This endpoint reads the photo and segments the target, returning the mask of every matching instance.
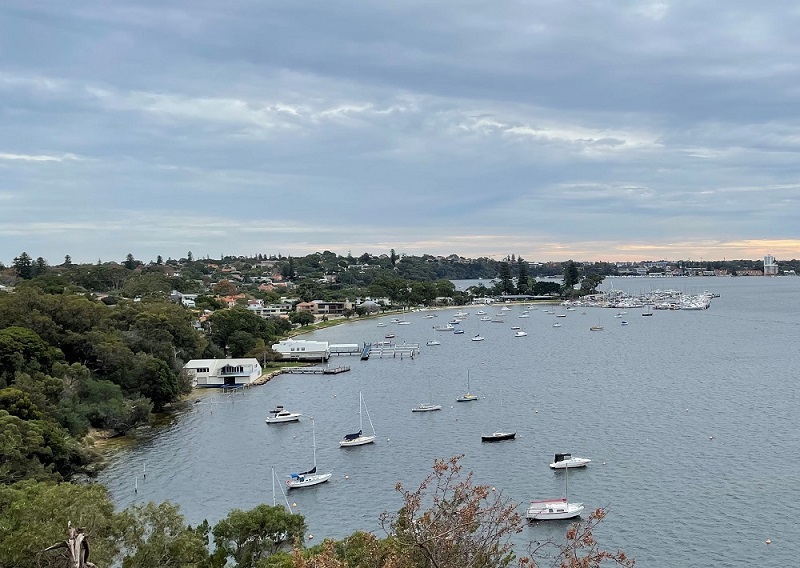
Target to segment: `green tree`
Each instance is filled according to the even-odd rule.
[[[597,287],[604,281],[604,276],[594,273],[590,273],[585,276],[581,281],[581,290],[583,294],[593,294],[597,293]]]
[[[307,311],[296,311],[291,314],[289,320],[294,324],[298,324],[305,327],[306,326],[314,324],[315,320],[315,316],[311,313]]]
[[[563,285],[565,292],[573,291],[574,286],[578,284],[580,280],[580,273],[578,267],[574,261],[570,260],[567,264],[564,275]]]
[[[390,251],[390,262],[393,268],[396,265],[399,257],[397,255],[395,251],[396,250],[392,248]]]
[[[33,263],[31,258],[26,251],[13,259],[13,267],[18,277],[25,280],[29,279],[33,277]]]
[[[135,259],[132,253],[128,253],[124,262],[123,265],[126,269],[131,271],[135,269],[137,264]]]
[[[196,530],[186,526],[183,516],[179,512],[178,506],[167,502],[157,505],[151,502],[146,505],[131,506],[121,513],[117,521],[121,534],[121,543],[126,555],[122,562],[122,568],[199,568],[207,566],[209,555],[207,544],[207,537],[202,530]]]
[[[517,293],[520,294],[526,294],[530,293],[530,289],[528,277],[528,263],[521,258],[523,257],[518,257],[517,263],[518,265]]]
[[[7,385],[13,383],[15,373],[21,371],[48,370],[51,364],[63,356],[58,349],[50,346],[35,332],[24,327],[13,326],[0,330],[0,385],[4,380]]]
[[[515,290],[512,278],[511,268],[509,262],[500,262],[500,272],[499,277],[500,281],[497,285],[498,291],[502,294],[513,294]]]
[[[214,545],[227,556],[233,558],[238,568],[254,568],[263,559],[279,551],[283,547],[299,540],[301,543],[306,529],[303,515],[295,515],[281,506],[271,506],[262,504],[248,511],[235,509],[213,527]]]
[[[61,551],[42,552],[45,548],[66,539],[66,530],[70,523],[81,528],[89,535],[90,561],[101,567],[111,566],[118,551],[118,545],[114,509],[106,488],[99,484],[37,483],[30,480],[0,488],[0,565],[9,568],[63,568],[66,564]]]

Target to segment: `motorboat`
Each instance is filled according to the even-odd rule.
[[[603,326],[598,325],[594,325],[590,327],[591,332],[592,331],[601,331],[604,329]]]
[[[484,337],[479,334],[477,334],[470,339],[473,341],[483,341],[484,339]]]
[[[523,330],[518,330],[520,331],[516,331],[514,337],[524,337],[528,335],[528,333]]]
[[[266,424],[281,423],[299,421],[299,419],[302,414],[288,411],[282,405],[278,405],[274,410],[270,411],[270,415],[265,420]]]
[[[449,324],[442,325],[435,328],[436,331],[451,331],[455,329],[454,325],[447,323]]]
[[[464,334],[464,330],[462,329],[455,329],[454,332],[454,334]]]
[[[434,346],[441,345],[441,341],[440,341],[436,339],[433,339],[426,342],[427,347],[428,346]]]
[[[387,325],[387,324],[382,322],[377,324],[377,327],[386,327]]]
[[[552,324],[552,327],[561,327],[561,323],[560,323],[557,322]]]
[[[415,407],[410,411],[414,412],[429,412],[441,410],[441,405],[429,403],[421,403]]]
[[[385,337],[387,339],[395,338],[395,334],[391,334],[385,334],[384,338]]]
[[[626,326],[624,325],[629,325],[629,322],[624,320],[621,323],[621,325]]]
[[[491,321],[491,317],[487,315],[485,315],[480,318],[480,321]]]
[[[554,461],[548,465],[552,469],[560,469],[584,467],[592,461],[591,459],[578,457],[574,457],[569,453],[556,453],[554,456]]]
[[[516,432],[505,432],[500,431],[489,434],[481,435],[481,442],[493,442],[509,440],[515,439]]]

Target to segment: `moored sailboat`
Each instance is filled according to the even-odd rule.
[[[362,393],[359,391],[359,431],[351,434],[346,434],[340,442],[340,447],[351,447],[369,444],[374,442],[376,438],[375,430],[363,399]],[[363,430],[363,416],[362,411],[366,411],[369,423],[372,430],[372,435],[364,435]]]
[[[315,425],[313,417],[312,420],[312,436],[313,458],[313,468],[309,471],[298,473],[292,473],[286,483],[289,489],[303,488],[320,484],[326,482],[332,477],[332,473],[317,473],[316,452]]]

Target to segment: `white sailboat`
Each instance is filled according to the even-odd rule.
[[[308,487],[326,482],[332,477],[332,473],[317,473],[316,454],[315,425],[313,417],[312,424],[313,468],[308,471],[300,473],[292,473],[286,483],[289,489],[292,489]]]
[[[461,396],[456,399],[457,402],[466,402],[478,400],[478,396],[470,392],[470,376],[468,370],[467,381],[467,392]]]
[[[359,446],[369,444],[374,442],[376,437],[375,431],[367,407],[363,400],[363,396],[361,392],[359,392],[359,432],[351,434],[346,434],[340,442],[340,447],[348,447]],[[372,435],[363,435],[363,416],[362,411],[366,412],[370,426],[372,431]]]
[[[583,503],[570,503],[568,500],[568,475],[569,469],[565,469],[565,494],[564,498],[558,499],[551,499],[532,501],[526,511],[525,517],[530,521],[571,519],[580,516],[584,509]]]
[[[431,389],[430,377],[428,380],[429,392],[429,399],[431,402],[418,404],[417,406],[412,408],[412,412],[429,412],[441,410],[441,405],[432,403],[432,396],[430,393]]]
[[[441,345],[441,341],[438,340],[434,335],[430,340],[426,342],[427,347],[428,346],[434,346]]]

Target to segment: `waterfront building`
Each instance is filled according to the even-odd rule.
[[[184,365],[183,371],[192,381],[192,385],[197,388],[220,387],[234,387],[247,385],[258,379],[262,375],[263,369],[256,358],[241,358],[239,359],[193,359]]]

